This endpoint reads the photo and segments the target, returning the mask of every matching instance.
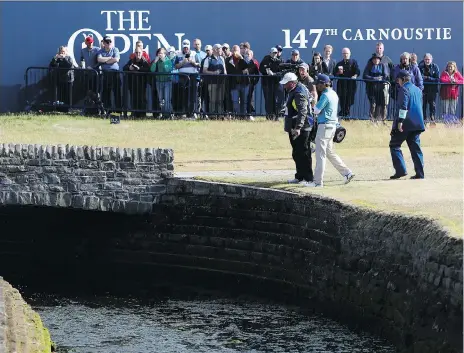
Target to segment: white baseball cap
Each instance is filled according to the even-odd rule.
[[[206,45],[205,47],[205,51],[210,50],[212,50],[212,46],[210,45]]]
[[[182,43],[182,47],[190,47],[190,41],[186,39],[186,41],[185,39]]]
[[[282,79],[279,83],[283,85],[289,82],[294,82],[298,81],[298,77],[294,73],[290,72],[284,75]]]
[[[273,53],[277,53],[278,52],[277,48],[273,47],[274,48],[271,48],[270,52]]]

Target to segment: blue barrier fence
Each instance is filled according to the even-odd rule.
[[[58,111],[65,112],[76,109],[87,115],[100,115],[107,111],[116,112],[133,117],[145,117],[164,118],[186,117],[205,118],[230,118],[247,119],[251,116],[265,116],[269,119],[275,119],[281,116],[286,100],[286,94],[279,82],[281,76],[235,75],[218,75],[174,73],[160,73],[125,71],[99,72],[95,70],[75,68],[71,69],[40,67],[29,67],[25,74],[25,90],[26,110]],[[390,82],[333,77],[332,83],[340,98],[339,116],[344,119],[375,120],[390,120],[396,115],[395,85]],[[424,83],[424,116],[428,121],[432,118],[437,121],[463,121],[463,84]]]

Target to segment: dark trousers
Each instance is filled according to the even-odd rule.
[[[274,84],[270,85],[266,84],[262,86],[265,103],[265,107],[266,113],[267,115],[276,114],[277,114],[277,93],[278,85]]]
[[[158,92],[156,86],[156,76],[151,80],[150,80],[152,100],[152,110],[156,112],[160,112],[161,108],[159,103],[159,99]]]
[[[294,141],[292,135],[293,134],[289,133],[289,137],[292,148],[292,156],[295,163],[296,169],[295,179],[308,181],[309,182],[313,182],[312,158],[311,154],[309,136],[311,131],[305,131],[301,130],[299,135]]]
[[[142,117],[146,116],[147,105],[146,96],[146,89],[147,89],[146,85],[137,84],[129,87],[130,94],[131,98],[131,105],[132,115],[135,117]]]
[[[180,91],[179,94],[181,102],[180,104],[182,112],[189,114],[193,114],[196,110],[197,99],[198,93],[198,82],[195,76],[193,75],[188,78],[183,76],[180,77],[179,87]]]
[[[429,108],[429,116],[431,121],[435,121],[436,106],[436,102],[437,92],[424,92],[423,95],[423,115],[425,120],[427,116],[426,112],[427,110],[427,105]]]
[[[350,113],[351,107],[354,103],[354,100],[356,92],[356,81],[350,82],[346,80],[340,80],[337,84],[337,93],[339,97],[340,105],[340,111],[339,116],[346,117],[350,116],[351,112]]]
[[[404,141],[406,141],[408,145],[414,165],[415,172],[418,177],[424,178],[424,166],[423,155],[420,144],[420,136],[421,132],[416,131],[410,132],[402,132],[396,131],[391,138],[389,145],[392,159],[393,166],[395,170],[395,174],[400,175],[404,175],[407,173],[404,158],[401,150],[401,146]]]
[[[255,97],[255,93],[254,95],[256,85],[254,84],[250,84],[248,93],[247,106],[247,113],[250,114],[254,113],[255,111],[255,102],[254,104]]]
[[[106,110],[122,111],[122,105],[121,82],[120,71],[110,70],[107,71],[103,71],[102,76],[102,101]],[[114,102],[115,106],[114,109],[111,109],[112,106],[111,97],[112,92],[114,96]]]

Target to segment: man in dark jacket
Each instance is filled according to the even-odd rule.
[[[228,81],[232,99],[233,113],[243,119],[246,115],[246,111],[250,81],[248,74],[248,65],[240,53],[240,48],[237,44],[232,47],[232,54],[225,62],[227,72],[229,76]]]
[[[72,58],[68,55],[67,46],[60,46],[57,54],[54,56],[49,65],[52,79],[51,80],[54,86],[54,91],[56,94],[56,101],[64,103],[65,107],[60,107],[59,111],[68,112],[71,104],[72,106],[72,94],[74,79],[74,67]]]
[[[285,122],[285,130],[288,134],[292,148],[292,156],[296,166],[296,171],[295,178],[288,181],[289,183],[306,185],[313,181],[312,159],[311,154],[309,137],[313,124],[312,109],[310,103],[310,93],[303,84],[298,82],[298,78],[295,74],[290,72],[285,74],[280,82],[288,93],[288,97],[286,105]]]
[[[438,90],[438,85],[435,83],[438,83],[440,78],[440,73],[438,65],[432,62],[433,58],[430,53],[426,53],[423,60],[419,64],[419,69],[423,77],[424,82],[423,99],[423,115],[426,120],[427,104],[429,107],[429,114],[431,125],[435,125],[435,121],[436,101]]]
[[[411,179],[424,179],[424,168],[423,155],[420,144],[420,135],[425,129],[422,107],[422,91],[411,82],[411,74],[406,70],[401,70],[397,76],[397,82],[399,86],[398,97],[399,110],[398,117],[393,122],[391,138],[389,145],[395,174],[389,179],[398,179],[407,175],[406,167],[401,148],[402,143],[406,141],[408,145],[414,165],[415,175]]]
[[[277,107],[277,99],[279,87],[279,76],[275,74],[277,74],[280,70],[279,66],[283,61],[277,57],[278,51],[276,48],[271,48],[270,54],[265,56],[260,63],[259,70],[263,76],[262,81],[261,79],[262,84],[263,92],[265,103],[265,109],[267,114],[266,118],[269,120],[272,120],[278,116]]]
[[[337,81],[337,91],[340,101],[340,108],[339,117],[349,117],[351,107],[354,103],[354,100],[357,88],[357,81],[354,80],[360,75],[360,70],[357,61],[350,58],[351,53],[349,48],[343,48],[342,51],[343,60],[337,63],[333,71],[334,76],[339,77]]]
[[[147,103],[146,99],[147,81],[148,77],[147,74],[150,70],[150,64],[146,61],[141,48],[136,48],[134,57],[127,62],[122,71],[128,72],[125,75],[125,85],[130,93],[131,101],[132,116],[137,117],[146,117]]]

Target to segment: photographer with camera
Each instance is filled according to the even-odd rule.
[[[312,160],[309,138],[313,123],[312,110],[310,103],[311,99],[311,95],[306,87],[302,83],[298,82],[298,78],[295,74],[290,72],[285,74],[280,83],[288,93],[288,98],[286,104],[286,109],[284,127],[284,131],[289,134],[289,138],[292,148],[292,155],[296,168],[295,178],[288,181],[288,183],[306,185],[313,181]]]
[[[420,144],[420,134],[425,131],[422,104],[422,90],[411,82],[412,75],[406,70],[400,70],[396,80],[399,86],[398,94],[397,98],[399,106],[399,111],[398,118],[394,120],[392,128],[391,139],[389,145],[395,174],[389,179],[398,179],[407,175],[406,167],[401,148],[402,143],[406,141],[410,151],[414,166],[415,174],[411,179],[424,179],[424,168],[423,155]]]
[[[260,63],[259,70],[263,76],[262,81],[262,86],[265,103],[266,119],[273,120],[278,117],[277,104],[277,100],[279,92],[280,86],[279,82],[280,78],[278,74],[281,70],[279,66],[282,63],[281,59],[277,57],[278,51],[276,48],[271,48],[270,54],[265,56]]]
[[[317,115],[317,131],[315,139],[316,149],[316,164],[314,176],[314,182],[306,185],[310,187],[323,187],[323,179],[325,171],[326,161],[326,157],[344,178],[345,184],[349,183],[353,179],[354,175],[337,154],[333,150],[334,139],[337,129],[338,120],[337,111],[339,100],[337,93],[331,87],[330,79],[327,75],[319,74],[316,81],[317,89],[323,92],[319,100],[314,109],[314,114]]]
[[[180,109],[187,113],[186,117],[192,120],[196,119],[198,87],[198,83],[197,79],[198,75],[198,69],[200,65],[195,58],[195,52],[190,51],[190,41],[186,39],[182,43],[182,53],[176,57],[175,68],[179,70],[179,73],[184,75],[179,75],[179,96],[181,103],[181,107]]]

